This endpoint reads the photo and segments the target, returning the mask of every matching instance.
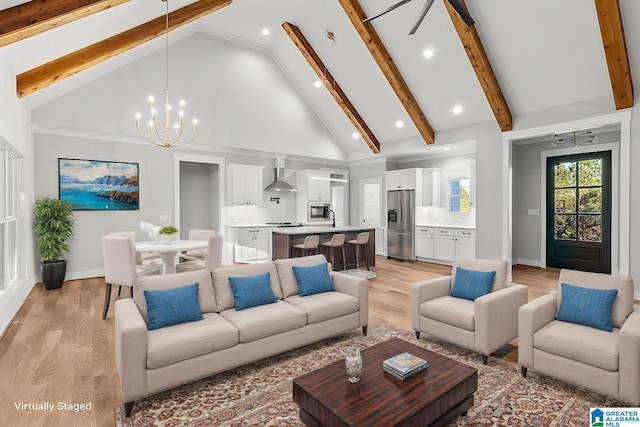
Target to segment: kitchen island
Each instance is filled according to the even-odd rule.
[[[330,261],[329,248],[322,246],[322,243],[330,241],[334,234],[345,234],[345,240],[344,251],[345,249],[346,266],[342,265],[342,258],[339,247],[336,249],[334,270],[341,270],[351,268],[356,268],[356,246],[346,243],[347,241],[356,239],[359,233],[364,232],[369,232],[368,257],[370,266],[375,266],[375,229],[358,226],[303,226],[299,227],[288,227],[276,228],[272,230],[272,260],[297,257],[302,255],[292,246],[304,242],[305,237],[312,235],[319,235],[319,242],[318,252],[323,254]],[[365,265],[366,255],[363,248],[358,248],[359,252],[358,258],[361,266]]]

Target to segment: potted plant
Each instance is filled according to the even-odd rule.
[[[67,261],[61,258],[69,249],[67,243],[68,239],[73,235],[73,212],[71,203],[62,200],[45,197],[37,200],[34,207],[34,231],[39,234],[38,250],[42,259],[42,278],[44,286],[48,290],[60,288],[63,284],[67,267]]]
[[[168,244],[175,240],[176,235],[179,230],[174,226],[172,225],[168,225],[163,227],[162,226],[158,232],[160,236],[163,243]]]

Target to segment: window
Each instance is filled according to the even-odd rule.
[[[6,150],[0,149],[0,254],[0,291],[6,288],[8,284],[17,278],[18,246],[18,207],[19,181],[19,158],[13,154]]]
[[[558,164],[555,168],[555,182],[554,197],[555,203],[555,240],[567,240],[591,242],[602,242],[603,187],[603,167],[601,158],[569,161]]]
[[[449,211],[453,213],[469,213],[471,208],[470,189],[470,178],[456,178],[448,180],[448,203]]]

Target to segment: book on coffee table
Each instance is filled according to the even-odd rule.
[[[428,364],[427,361],[412,354],[407,352],[405,352],[383,361],[383,370],[399,379],[404,380],[427,368]]]

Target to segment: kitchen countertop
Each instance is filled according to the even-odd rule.
[[[452,225],[446,225],[420,224],[416,224],[416,227],[420,227],[441,228],[462,229],[474,230],[477,227],[473,226]]]
[[[286,234],[290,235],[299,234],[319,234],[336,233],[371,230],[374,227],[352,226],[338,226],[334,227],[328,226],[303,226],[299,227],[287,227],[277,228],[273,230],[273,233]]]
[[[263,224],[252,224],[232,225],[226,225],[227,227],[244,228],[250,228],[269,227],[277,227],[277,225],[275,224],[267,224],[261,223]]]

